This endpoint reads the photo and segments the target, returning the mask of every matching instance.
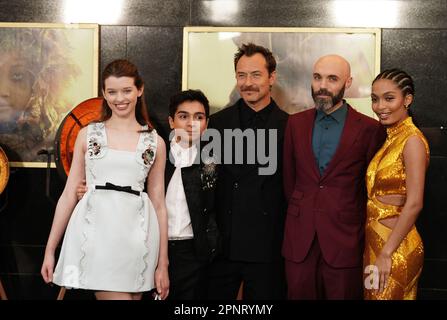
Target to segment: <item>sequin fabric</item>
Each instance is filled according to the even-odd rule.
[[[425,145],[427,163],[429,159],[429,149],[427,141],[420,130],[414,125],[412,118],[408,117],[396,126],[387,129],[387,138],[384,144],[371,161],[366,174],[366,182],[368,194],[367,211],[367,219],[365,233],[364,267],[374,265],[376,258],[380,253],[390,235],[392,230],[379,221],[383,219],[398,216],[402,210],[402,206],[389,205],[379,201],[376,197],[387,195],[406,195],[406,178],[403,151],[405,144],[410,137],[415,136],[420,137]],[[369,300],[409,300],[416,299],[418,280],[422,270],[424,254],[424,250],[422,240],[415,227],[413,227],[392,255],[392,262],[391,273],[385,290],[381,293],[367,287],[366,282],[369,275],[365,273],[365,280],[364,299]]]

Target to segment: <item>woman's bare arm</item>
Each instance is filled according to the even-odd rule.
[[[168,258],[168,232],[167,213],[165,201],[165,184],[164,180],[166,156],[166,149],[165,144],[162,138],[158,136],[157,149],[155,160],[150,170],[147,182],[147,187],[148,193],[157,215],[160,231],[160,244],[158,264],[155,276],[155,280],[158,292],[162,299],[166,298],[169,292],[169,286],[168,267],[169,263]]]

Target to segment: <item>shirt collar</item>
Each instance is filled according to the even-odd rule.
[[[327,114],[323,111],[319,110],[317,110],[316,121],[320,121],[324,119],[325,118],[330,118],[334,119],[337,123],[341,123],[346,117],[347,111],[347,104],[345,100],[343,100],[343,105],[335,111],[329,114]]]
[[[257,111],[257,112],[247,105],[243,99],[241,99],[242,104],[241,102],[239,105],[239,109],[250,118],[255,116],[256,115],[260,116],[263,120],[266,120],[273,109],[273,100],[271,99],[269,104],[265,107],[259,111]]]
[[[194,162],[197,155],[197,148],[196,144],[192,144],[192,146],[185,148],[181,146],[175,141],[175,136],[171,141],[171,153],[175,162],[174,165],[176,167],[186,167],[191,166]]]

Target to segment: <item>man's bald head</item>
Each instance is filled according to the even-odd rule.
[[[352,80],[350,66],[349,62],[344,58],[338,55],[331,54],[331,55],[322,56],[315,62],[313,70],[312,91],[312,96],[316,104],[316,108],[322,110],[328,114],[336,110],[343,105],[343,98],[345,90],[351,86]]]
[[[316,69],[325,68],[330,69],[335,71],[346,80],[345,81],[350,78],[351,78],[351,68],[349,63],[346,59],[341,56],[333,54],[329,55],[326,55],[321,57],[315,62],[314,67],[314,72]]]

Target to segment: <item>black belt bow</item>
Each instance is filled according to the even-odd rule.
[[[139,196],[140,194],[140,192],[135,190],[132,190],[131,186],[120,186],[112,184],[113,183],[106,182],[105,186],[97,185],[94,187],[97,189],[108,190],[112,190],[129,193],[132,194]]]

